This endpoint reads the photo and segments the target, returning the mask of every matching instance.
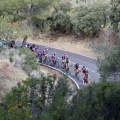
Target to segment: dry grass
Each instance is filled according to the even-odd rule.
[[[24,57],[23,55],[20,59],[19,52],[19,51],[12,49],[9,50],[7,49],[5,51],[1,52],[0,53],[0,100],[5,94],[6,93],[10,91],[12,87],[16,86],[18,82],[20,82],[25,79],[27,78],[27,77],[26,73],[22,70],[20,66],[21,66],[21,65],[24,61]],[[13,59],[11,63],[10,61],[10,56]]]

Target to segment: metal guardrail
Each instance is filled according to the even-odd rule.
[[[39,63],[39,64],[44,66],[55,70],[63,74],[68,76],[68,78],[70,78],[75,85],[76,85],[79,90],[80,88],[76,81],[70,76],[58,69],[48,65]]]

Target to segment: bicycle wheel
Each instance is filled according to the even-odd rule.
[[[79,79],[79,72],[76,72],[75,76],[77,79],[78,81]]]
[[[58,69],[59,67],[59,61],[56,61],[55,67],[56,66]]]
[[[45,57],[44,63],[48,65],[47,57],[46,59]]]
[[[63,61],[61,64],[62,69],[66,68],[65,67],[65,63]]]
[[[66,73],[70,75],[71,75],[70,68],[68,68],[70,67],[66,68]]]
[[[47,56],[47,61],[49,65],[50,62],[50,57]]]
[[[54,64],[52,60],[50,60],[50,65],[53,66],[54,66]]]

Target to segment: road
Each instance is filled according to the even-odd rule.
[[[74,71],[74,65],[75,63],[79,63],[80,66],[86,66],[86,67],[89,71],[90,76],[91,80],[91,82],[98,82],[100,77],[99,73],[97,73],[96,59],[91,58],[87,56],[82,55],[70,52],[58,49],[50,47],[48,47],[49,51],[49,55],[52,55],[55,51],[57,55],[57,57],[61,59],[61,55],[62,57],[63,53],[67,53],[67,54],[69,57],[72,64],[72,67],[70,67],[71,74],[70,76],[76,81],[80,88],[83,87],[82,80],[81,72],[80,74],[80,78],[79,80],[75,78]],[[42,50],[47,46],[40,45],[36,45],[40,47],[40,50]],[[63,72],[65,72],[65,70],[60,67],[58,69],[62,71]],[[17,45],[20,46],[21,44],[21,42],[17,42]],[[60,66],[61,64],[61,60],[59,60]],[[30,44],[31,46],[31,43]]]
[[[82,80],[82,76],[80,72],[80,78],[79,80],[75,78],[74,71],[74,65],[75,63],[79,63],[80,66],[86,66],[86,67],[89,71],[90,76],[91,80],[91,82],[98,82],[100,77],[99,73],[97,73],[97,71],[96,60],[92,58],[82,55],[66,51],[62,50],[56,48],[48,47],[49,51],[49,55],[51,55],[55,52],[57,53],[57,57],[60,59],[59,62],[61,66],[61,55],[62,57],[63,53],[67,53],[67,54],[69,57],[72,64],[72,67],[70,67],[70,72],[71,72],[70,76],[74,79],[80,88],[83,87]],[[40,47],[40,50],[42,50],[47,46],[40,45],[36,45]],[[16,44],[17,46],[21,46],[21,42],[19,41],[17,41]],[[63,72],[65,72],[65,70],[60,67],[58,69],[62,71]],[[31,43],[30,44],[31,46]]]

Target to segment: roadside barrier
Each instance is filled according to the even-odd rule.
[[[58,69],[48,65],[39,63],[39,64],[44,66],[55,70],[63,74],[68,76],[68,78],[70,78],[74,84],[75,84],[78,89],[80,89],[80,88],[76,81],[70,76]]]

